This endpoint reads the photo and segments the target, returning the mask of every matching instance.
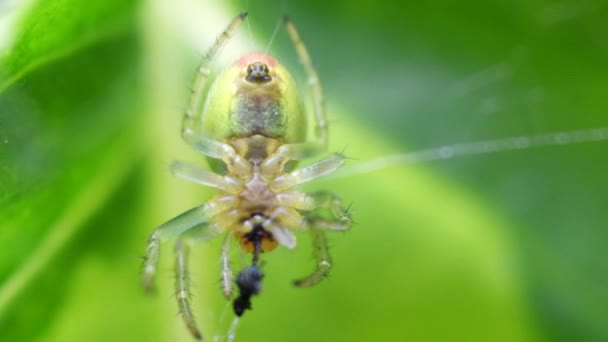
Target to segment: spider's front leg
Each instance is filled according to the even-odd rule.
[[[345,231],[351,228],[352,222],[347,209],[343,207],[339,198],[333,194],[326,192],[319,192],[308,195],[313,199],[317,208],[310,212],[305,219],[305,228],[310,230],[312,237],[313,248],[316,261],[316,269],[307,277],[294,281],[294,285],[301,287],[309,287],[315,285],[328,275],[332,267],[332,263],[326,236],[324,231]],[[323,209],[329,213],[322,213]]]
[[[315,123],[314,140],[309,142],[294,143],[286,144],[280,147],[275,155],[267,159],[262,167],[262,171],[267,174],[278,174],[286,163],[291,160],[300,160],[310,158],[321,154],[326,151],[328,144],[328,133],[327,116],[324,103],[322,87],[316,70],[313,65],[310,55],[305,45],[302,41],[294,25],[288,17],[284,17],[284,23],[290,38],[306,74],[311,92],[314,105],[314,113]]]
[[[325,110],[322,87],[316,70],[313,65],[310,55],[295,26],[289,17],[285,16],[284,21],[287,31],[305,71],[308,78],[308,83],[313,97],[315,120],[315,142],[309,144],[311,154],[323,152],[327,148],[328,140],[328,133],[327,116]]]
[[[187,143],[200,152],[209,157],[223,160],[228,168],[235,174],[242,172],[247,172],[250,168],[246,160],[237,154],[232,146],[206,135],[201,128],[201,118],[205,87],[207,83],[210,72],[209,65],[217,53],[232,37],[247,16],[247,12],[243,12],[233,20],[220,36],[216,40],[214,44],[206,51],[199,67],[197,76],[191,89],[192,93],[186,110],[182,120],[182,137]]]

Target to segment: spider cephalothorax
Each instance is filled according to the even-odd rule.
[[[240,58],[220,74],[211,87],[203,104],[205,84],[210,73],[208,66],[215,53],[228,41],[245,17],[244,13],[235,18],[205,56],[194,84],[193,93],[182,123],[182,136],[185,141],[208,158],[214,173],[180,161],[172,164],[172,172],[181,178],[218,189],[220,193],[203,205],[191,209],[161,225],[150,235],[143,273],[143,281],[146,289],[151,289],[160,253],[160,242],[176,237],[176,294],[179,307],[188,328],[195,337],[202,338],[193,318],[189,302],[189,281],[186,267],[188,242],[207,239],[220,235],[225,235],[221,256],[221,282],[224,295],[231,299],[234,281],[240,292],[233,304],[235,315],[240,316],[251,307],[251,297],[261,293],[263,274],[259,266],[260,253],[272,251],[279,245],[289,248],[297,246],[294,231],[306,232],[312,235],[317,267],[312,274],[294,283],[298,286],[311,286],[323,279],[332,267],[324,232],[334,230],[344,231],[350,228],[351,219],[337,197],[328,192],[306,193],[296,190],[296,186],[327,174],[337,169],[344,161],[344,155],[335,153],[309,166],[293,170],[296,161],[321,154],[327,149],[327,126],[320,83],[309,56],[293,24],[286,17],[285,25],[306,71],[314,101],[315,133],[313,141],[307,141],[307,116],[297,91],[295,82],[287,70],[273,58],[264,54],[248,54]],[[230,246],[233,239],[238,242],[242,250],[252,254],[251,266],[244,268],[234,280],[229,258]]]

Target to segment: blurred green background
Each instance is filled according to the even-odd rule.
[[[158,295],[147,298],[140,289],[139,269],[146,238],[156,225],[207,199],[213,193],[172,177],[167,168],[174,158],[206,163],[179,140],[179,125],[199,56],[238,12],[247,8],[251,17],[214,64],[217,70],[243,52],[265,50],[280,15],[290,13],[308,47],[323,82],[331,124],[331,151],[345,150],[354,164],[385,155],[465,141],[608,126],[608,6],[605,1],[439,1],[431,4],[369,1],[210,1],[38,0],[23,6],[13,1],[0,7],[3,54],[0,60],[0,341],[190,341],[173,299],[171,244],[164,245]],[[290,281],[311,271],[314,263],[306,234],[299,236],[299,247],[293,251],[281,249],[265,256],[264,289],[238,327],[237,341],[608,341],[608,230],[606,142],[598,142],[467,157],[415,166],[399,166],[347,178],[319,180],[305,190],[329,189],[353,205],[356,224],[350,232],[330,235],[335,268],[329,280],[311,289],[292,288]],[[195,313],[208,341],[223,336],[232,317],[219,290],[219,240],[196,247],[191,259]],[[281,29],[269,49],[302,81],[304,76],[285,32]],[[234,266],[239,269],[246,259],[235,253]]]

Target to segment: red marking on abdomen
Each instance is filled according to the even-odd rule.
[[[260,53],[252,53],[244,55],[234,62],[233,64],[241,67],[245,67],[252,63],[257,61],[261,62],[265,64],[269,67],[274,67],[279,64],[274,58],[268,55]]]

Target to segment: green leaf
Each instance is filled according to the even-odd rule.
[[[142,110],[141,66],[135,22],[136,4],[122,1],[93,3],[84,11],[73,1],[45,1],[35,5],[24,15],[13,47],[1,61],[4,79],[0,84],[0,134],[2,142],[0,158],[2,180],[0,194],[0,247],[3,251],[0,266],[0,328],[9,340],[25,340],[44,333],[44,327],[52,314],[54,298],[63,284],[52,281],[55,274],[70,267],[69,259],[77,257],[83,250],[75,250],[66,256],[70,242],[84,225],[104,204],[124,181],[125,177],[142,157],[142,139],[133,128]],[[121,13],[121,18],[109,16],[113,13]],[[66,261],[52,263],[57,257]]]
[[[0,86],[1,91],[14,82],[22,78],[26,73],[54,60],[68,56],[89,45],[93,45],[105,39],[115,36],[121,35],[133,30],[134,19],[135,1],[94,1],[87,3],[85,10],[72,0],[55,0],[51,1],[38,1],[28,11],[21,22],[12,47],[2,59],[2,71],[0,75],[4,79]]]

